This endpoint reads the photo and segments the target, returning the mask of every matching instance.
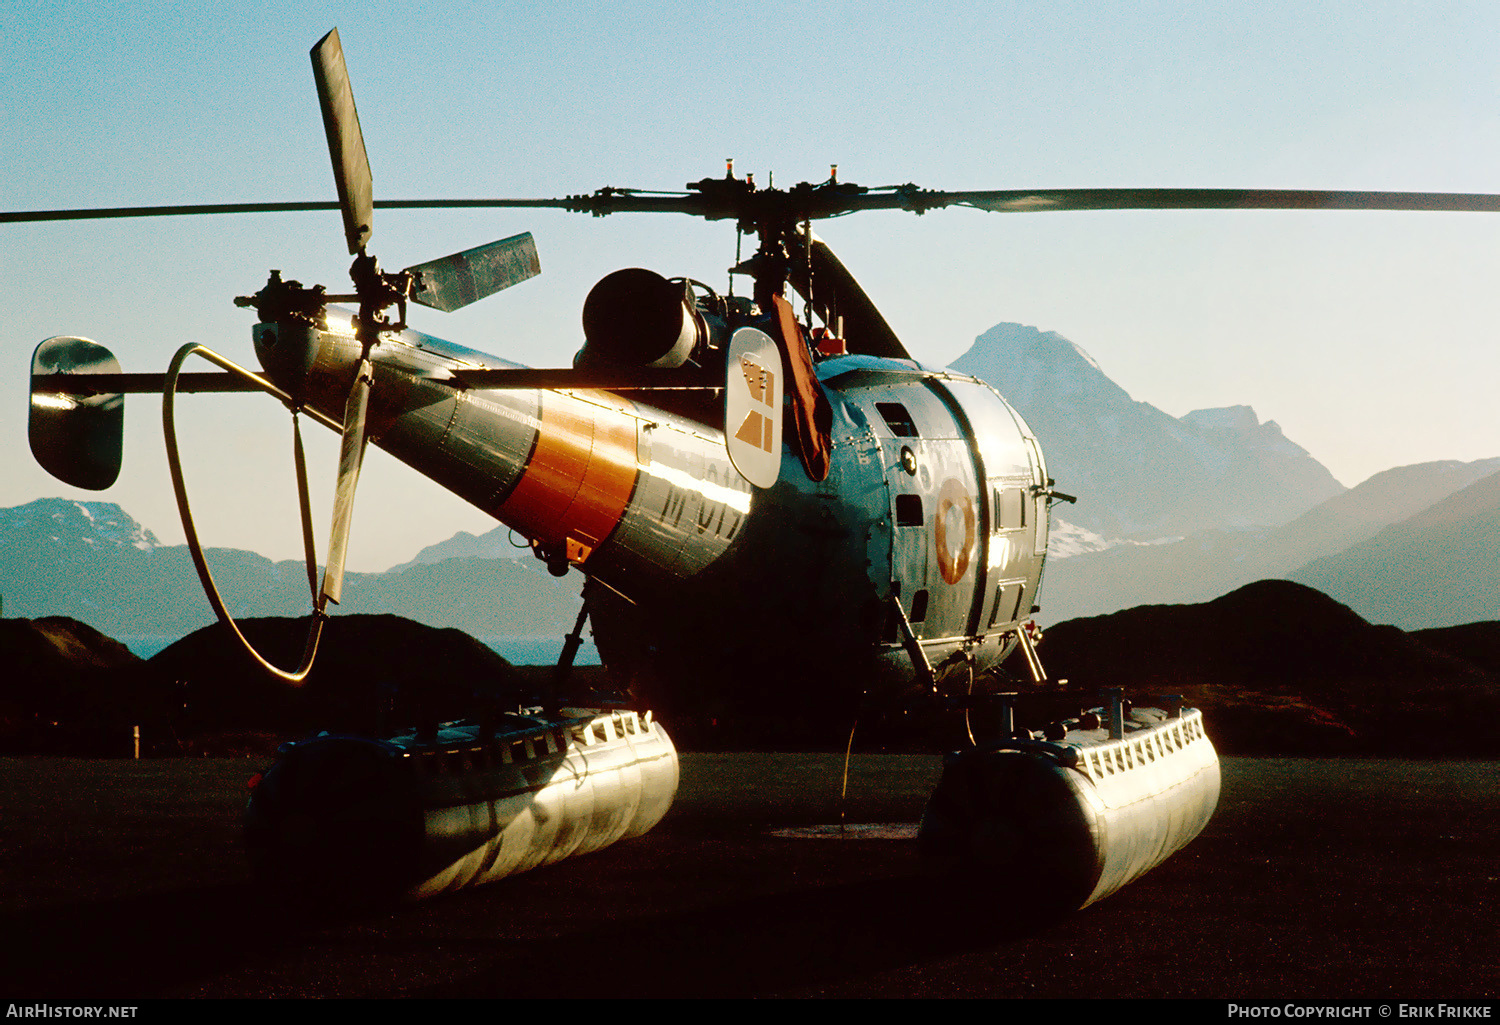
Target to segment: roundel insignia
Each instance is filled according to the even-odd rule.
[[[755,487],[767,488],[775,484],[779,476],[782,458],[782,403],[784,376],[779,350],[771,337],[755,328],[745,327],[734,332],[729,343],[726,361],[725,416],[726,445],[732,463],[741,475]]]
[[[976,538],[976,515],[973,499],[959,479],[949,477],[945,480],[940,489],[934,529],[938,564],[943,580],[950,585],[957,584],[967,573]],[[961,534],[956,528],[962,523]]]

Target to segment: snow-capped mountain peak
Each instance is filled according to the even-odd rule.
[[[161,547],[161,543],[152,532],[137,522],[115,502],[88,502],[59,498],[45,498],[17,507],[0,510],[0,546],[28,545],[57,550],[83,548],[95,551],[128,548],[148,552]]]

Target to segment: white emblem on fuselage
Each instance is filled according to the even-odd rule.
[[[731,336],[726,363],[725,431],[727,448],[731,461],[740,474],[755,487],[767,488],[775,484],[779,476],[782,442],[782,403],[784,374],[780,355],[774,340],[758,329],[746,327],[738,330]]]

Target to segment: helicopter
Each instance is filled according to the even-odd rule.
[[[988,383],[916,361],[812,222],[869,210],[934,211],[956,205],[995,213],[1117,209],[1500,210],[1493,195],[1201,189],[937,191],[906,185],[870,189],[838,178],[780,188],[727,172],[669,193],[610,187],[560,199],[376,200],[338,30],[332,30],[310,53],[339,201],[6,212],[0,222],[340,209],[354,291],[336,294],[271,273],[263,288],[235,301],[258,315],[251,334],[260,374],[196,344],[180,348],[165,375],[123,374],[112,352],[85,338],[46,340],[33,355],[30,441],[39,463],[70,485],[103,490],[119,477],[123,394],[161,391],[168,457],[186,536],[210,603],[258,665],[291,685],[307,678],[330,605],[337,605],[363,454],[371,442],[511,528],[555,574],[582,573],[584,604],[559,668],[567,669],[587,620],[604,664],[657,719],[545,707],[470,726],[422,726],[395,737],[290,744],[251,804],[252,845],[284,871],[307,860],[284,824],[309,808],[342,824],[315,842],[350,887],[394,888],[420,896],[497,877],[646,831],[665,814],[678,778],[675,753],[660,724],[734,719],[754,735],[822,741],[861,717],[938,706],[967,713],[987,701],[999,708],[999,729],[950,762],[922,827],[924,847],[994,867],[1020,861],[1071,907],[1092,903],[1138,876],[1198,835],[1218,802],[1218,764],[1197,713],[1177,707],[1145,716],[1120,694],[1038,733],[1015,725],[1010,693],[988,694],[992,672],[1017,656],[1034,684],[1049,683],[1033,641],[1053,504],[1074,499],[1056,487],[1034,431]],[[275,667],[246,642],[218,595],[195,531],[176,446],[172,399],[180,391],[263,391],[342,437],[326,566],[318,581],[299,436],[297,470],[313,610],[299,666]],[[389,274],[370,251],[375,209],[557,209],[588,215],[666,213],[731,222],[758,247],[730,271],[753,282],[748,296],[634,266],[606,275],[582,302],[583,344],[570,368],[530,369],[409,328],[408,303],[451,312],[540,274],[536,240],[524,233]],[[595,781],[586,805],[542,807],[531,766],[546,780]],[[372,846],[401,851],[393,876],[349,882],[344,870]],[[365,810],[356,831],[331,803],[352,778]],[[219,373],[184,373],[193,357],[216,364]],[[605,758],[595,742],[639,753]]]

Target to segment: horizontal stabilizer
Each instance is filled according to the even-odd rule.
[[[111,372],[89,373],[74,370],[33,377],[33,395],[86,397],[110,394],[160,393],[165,390],[167,375],[159,373],[127,373]],[[177,392],[206,393],[246,392],[265,389],[259,383],[230,373],[205,372],[180,374],[175,388]]]

